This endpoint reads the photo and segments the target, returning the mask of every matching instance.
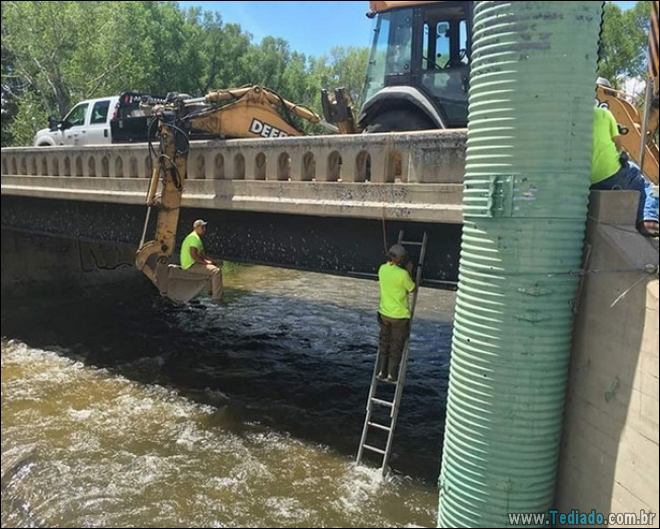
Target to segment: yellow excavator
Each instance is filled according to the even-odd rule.
[[[187,172],[188,145],[190,134],[232,138],[266,138],[303,135],[303,131],[293,121],[294,116],[341,133],[403,131],[467,126],[467,96],[472,34],[471,22],[473,1],[371,1],[369,16],[375,19],[374,39],[365,81],[364,102],[358,114],[346,90],[338,89],[331,97],[325,90],[322,94],[322,104],[325,120],[306,107],[289,102],[272,90],[257,86],[214,91],[201,98],[193,98],[172,94],[163,100],[147,99],[141,105],[155,118],[151,124],[158,129],[159,149],[149,148],[154,162],[147,198],[148,211],[136,260],[136,267],[145,273],[164,295],[174,299],[189,300],[204,287],[187,282],[168,261],[174,250],[182,194]],[[598,103],[610,107],[620,127],[624,145],[630,156],[657,186],[658,180],[658,150],[656,138],[658,129],[658,0],[654,0],[649,39],[649,73],[645,106],[641,113],[618,91],[601,84],[597,88]],[[159,208],[154,238],[146,240],[151,209]]]
[[[197,295],[204,287],[208,280],[197,280],[188,276],[177,267],[168,263],[176,245],[176,235],[184,183],[187,177],[187,163],[190,134],[228,138],[268,138],[303,135],[303,130],[293,121],[293,116],[315,124],[322,123],[322,118],[308,108],[288,101],[272,90],[258,86],[248,86],[239,88],[214,91],[199,99],[173,93],[162,99],[144,97],[140,106],[153,117],[152,126],[157,128],[158,149],[149,143],[150,158],[152,162],[151,176],[146,199],[147,211],[142,237],[136,256],[136,265],[156,286],[162,294],[176,301],[186,301]],[[154,237],[147,240],[152,208],[157,208],[158,212]]]

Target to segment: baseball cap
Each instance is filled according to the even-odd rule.
[[[407,253],[406,249],[400,244],[393,244],[395,245],[391,246],[388,252],[388,256],[392,258],[402,258],[406,257]]]

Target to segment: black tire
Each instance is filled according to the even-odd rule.
[[[400,131],[408,131],[438,129],[431,120],[418,111],[401,109],[387,111],[376,115],[369,119],[368,123],[364,129],[365,133],[374,133]]]

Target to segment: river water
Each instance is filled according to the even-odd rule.
[[[377,341],[377,286],[375,282],[253,266],[240,268],[226,276],[227,304],[219,308],[203,300],[184,307],[174,307],[160,300],[151,286],[143,281],[63,296],[47,292],[2,302],[2,526],[379,526],[435,526],[439,464],[444,417],[454,293],[421,289],[412,339],[411,359],[393,448],[392,475],[383,481],[377,469],[354,466]]]

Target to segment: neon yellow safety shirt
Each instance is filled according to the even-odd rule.
[[[195,262],[190,251],[192,247],[197,248],[198,252],[201,253],[205,250],[200,236],[194,231],[187,235],[182,244],[181,248],[180,257],[181,267],[185,270],[190,268]]]
[[[593,146],[591,180],[592,184],[598,183],[612,176],[620,170],[621,166],[619,159],[619,153],[614,142],[614,138],[619,135],[617,124],[615,118],[609,110],[595,106],[594,114],[593,133]]]
[[[407,271],[392,263],[386,263],[381,265],[378,272],[380,292],[380,298],[379,313],[384,316],[399,319],[411,318],[408,299],[408,293],[415,289],[415,284]]]

